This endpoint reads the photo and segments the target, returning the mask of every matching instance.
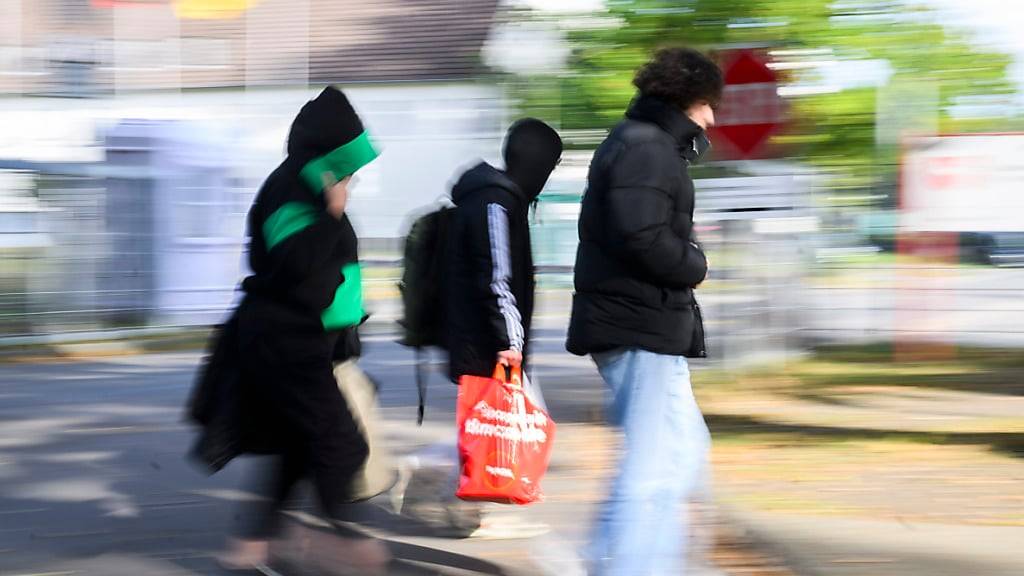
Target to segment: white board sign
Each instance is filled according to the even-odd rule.
[[[1024,230],[1024,134],[958,135],[909,139],[903,161],[901,188],[902,225],[904,230],[914,232],[1019,232]]]

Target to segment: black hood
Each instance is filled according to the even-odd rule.
[[[502,171],[485,162],[482,162],[464,173],[452,190],[452,200],[457,205],[472,194],[480,190],[498,188],[506,190],[516,198],[525,203],[527,200],[517,185]]]
[[[330,173],[332,181],[339,181],[351,175],[377,157],[378,152],[371,142],[358,115],[344,93],[329,85],[315,98],[304,105],[293,122],[288,139],[288,156],[301,170],[301,176],[314,191],[319,192],[324,185],[326,175]]]
[[[365,131],[363,124],[345,94],[332,86],[328,86],[314,99],[309,101],[303,106],[293,122],[289,134],[287,148],[288,154],[303,160],[308,160],[328,153],[349,142]]]

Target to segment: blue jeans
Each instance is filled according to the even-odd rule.
[[[608,420],[624,432],[623,456],[608,498],[600,508],[587,556],[592,576],[664,576],[685,574],[683,554],[687,537],[685,501],[706,478],[710,435],[692,392],[688,364],[685,357],[662,355],[638,349],[621,349],[592,356],[610,392]]]

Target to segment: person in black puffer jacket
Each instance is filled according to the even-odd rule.
[[[694,50],[674,48],[660,51],[633,79],[639,93],[620,122],[594,154],[580,216],[573,307],[566,348],[575,355],[591,354],[610,391],[609,421],[625,430],[624,456],[610,496],[599,515],[588,557],[591,575],[630,575],[680,574],[687,571],[678,565],[685,528],[680,522],[682,501],[696,486],[704,468],[710,437],[692,393],[686,356],[703,356],[703,329],[692,291],[704,281],[709,265],[693,231],[694,187],[687,168],[709,147],[705,129],[714,124],[714,108],[723,93],[723,78],[716,64]]]

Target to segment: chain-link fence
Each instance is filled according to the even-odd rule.
[[[160,326],[207,325],[218,321],[234,300],[237,281],[242,276],[244,216],[254,193],[228,176],[153,169],[128,140],[119,142],[106,163],[18,166],[0,172],[8,192],[1,215],[0,330],[6,337]],[[698,224],[701,239],[711,257],[711,275],[698,292],[708,325],[709,345],[713,358],[731,362],[783,357],[810,343],[921,340],[987,345],[1018,345],[1024,337],[1024,309],[1018,298],[1024,287],[1024,270],[950,260],[901,259],[867,245],[829,246],[844,235],[817,227],[819,218],[798,178],[767,179],[728,178],[698,181]],[[534,242],[544,309],[538,310],[552,326],[563,327],[569,313],[578,206],[583,183],[577,174],[568,181],[555,179],[533,220]],[[391,330],[401,313],[396,284],[400,271],[401,239],[367,239],[363,245],[368,303],[378,329]]]
[[[72,169],[38,168],[31,176],[36,213],[40,222],[37,246],[6,250],[0,297],[2,332],[8,336],[162,326],[203,325],[218,322],[236,297],[235,287],[242,272],[244,216],[253,192],[231,188],[230,178],[203,182],[180,171],[152,170],[144,160],[144,146],[135,151],[128,141],[118,141],[106,164]],[[736,362],[784,356],[795,348],[802,325],[807,264],[795,226],[808,218],[806,202],[789,188],[793,181],[772,183],[791,196],[789,200],[771,199],[775,205],[749,211],[750,201],[735,203],[754,186],[769,187],[765,180],[724,179],[699,183],[705,208],[698,215],[701,240],[711,257],[711,276],[698,293],[708,325],[709,346],[713,359]],[[541,324],[563,329],[568,318],[578,210],[583,183],[554,179],[552,191],[544,196],[532,227],[539,275]],[[400,239],[366,239],[362,245],[368,305],[377,329],[393,330],[401,311],[395,286],[401,270]]]

